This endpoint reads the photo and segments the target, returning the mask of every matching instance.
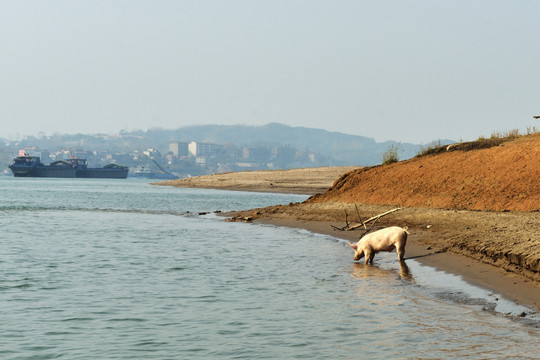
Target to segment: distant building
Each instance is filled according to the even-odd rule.
[[[246,147],[245,146],[242,150],[242,159],[246,160],[249,159],[250,159],[250,149]]]
[[[196,164],[198,165],[202,165],[200,166],[206,165],[206,156],[196,156]]]
[[[160,156],[159,150],[150,148],[144,151],[143,152],[144,155],[152,159],[156,158],[156,157]]]
[[[171,141],[169,144],[169,152],[173,153],[175,157],[179,157],[188,156],[189,152],[188,150],[189,144],[190,143],[185,142]]]
[[[211,143],[203,143],[194,141],[188,144],[189,155],[196,157],[206,157],[218,154],[223,152],[223,145],[219,145]]]

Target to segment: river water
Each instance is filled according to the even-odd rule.
[[[342,240],[301,230],[255,224],[229,223],[211,212],[215,210],[236,210],[301,201],[307,196],[158,187],[141,180],[59,179],[25,179],[0,177],[0,359],[11,359],[405,359],[464,358],[481,359],[538,358],[540,354],[540,319],[535,311],[515,304],[487,291],[467,284],[459,278],[407,260],[408,269],[398,267],[395,253],[377,255],[374,266],[353,263],[351,252]]]

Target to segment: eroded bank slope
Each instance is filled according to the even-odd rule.
[[[439,154],[414,158],[410,160],[389,165],[360,169],[344,174],[327,192],[310,200],[312,202],[337,202],[451,209],[500,211],[540,211],[540,132],[489,148],[469,151],[448,151]]]

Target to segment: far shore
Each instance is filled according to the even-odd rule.
[[[155,183],[156,185],[180,187],[183,188],[205,188],[229,190],[259,192],[289,193],[293,194],[312,195],[326,191],[334,182],[338,178],[343,174],[358,168],[352,167],[323,167],[281,170],[252,171],[220,173],[216,174],[185,178]]]
[[[526,270],[515,264],[506,264],[482,250],[496,243],[499,252],[512,251],[512,238],[533,239],[539,235],[540,212],[502,212],[415,208],[403,209],[383,218],[377,223],[377,227],[396,225],[409,227],[410,235],[406,250],[406,259],[414,259],[425,265],[450,273],[462,276],[467,281],[521,304],[540,309],[540,273]],[[158,183],[158,185],[209,188],[229,190],[303,194],[308,195],[325,192],[340,175],[355,168],[318,168],[314,169],[301,169],[278,172],[268,171],[220,174]],[[331,225],[344,226],[346,210],[350,221],[359,215],[364,219],[388,210],[390,206],[340,203],[325,203],[319,204],[301,203],[257,209],[248,209],[222,215],[229,217],[248,217],[254,221],[279,226],[303,228],[312,232],[331,235],[352,242],[358,239],[360,231],[335,231]],[[462,246],[464,241],[474,242],[478,252]]]

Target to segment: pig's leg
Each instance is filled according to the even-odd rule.
[[[372,251],[367,254],[366,253],[365,264],[371,263],[369,264],[373,264],[373,260],[375,255],[375,251]]]
[[[398,258],[400,262],[404,262],[405,258],[404,259],[405,253],[405,248],[408,235],[409,234],[405,231],[401,239],[398,243],[397,246]]]
[[[397,246],[398,259],[401,263],[402,262],[404,261],[405,249],[405,244],[400,244],[398,248]]]
[[[365,251],[365,264],[367,265],[372,257],[372,252]]]

